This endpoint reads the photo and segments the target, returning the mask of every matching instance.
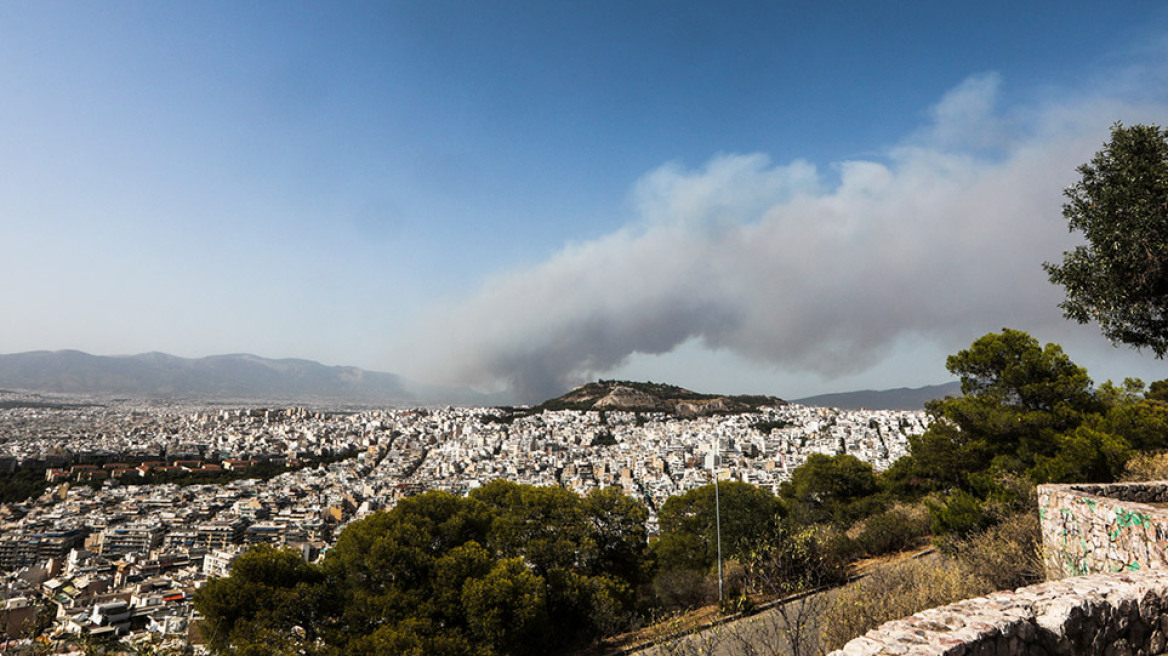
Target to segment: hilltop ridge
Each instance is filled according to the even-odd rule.
[[[726,395],[697,393],[681,387],[661,383],[612,380],[599,380],[576,388],[561,396],[544,402],[533,409],[538,410],[611,410],[631,412],[662,412],[684,417],[750,412],[764,406],[782,406],[788,403],[778,397],[758,395]]]

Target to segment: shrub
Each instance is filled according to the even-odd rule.
[[[1039,520],[1036,513],[1019,513],[1006,518],[983,532],[964,539],[957,539],[941,546],[952,553],[960,565],[971,575],[983,581],[992,590],[1014,589],[1040,582],[1045,578]]]
[[[823,647],[827,650],[839,649],[848,641],[886,622],[913,614],[922,610],[983,594],[989,591],[983,581],[971,575],[947,556],[938,554],[921,559],[915,559],[876,569],[869,575],[843,588],[823,616],[822,628]]]
[[[825,526],[803,527],[782,523],[767,536],[749,546],[744,562],[747,589],[752,593],[768,597],[786,596],[828,585],[835,585],[845,580],[847,567],[852,555],[851,543],[841,531]]]
[[[1162,480],[1168,480],[1168,453],[1140,453],[1136,455],[1127,462],[1125,469],[1120,478],[1121,481],[1132,482]]]
[[[855,538],[858,547],[869,556],[877,556],[906,550],[920,544],[925,536],[929,535],[930,520],[927,509],[922,505],[907,505],[899,504],[887,510],[871,517],[860,524],[860,529]]]
[[[970,535],[992,523],[992,516],[977,498],[963,490],[958,489],[950,493],[941,501],[926,499],[924,503],[929,509],[931,520],[930,528],[934,534],[963,536]]]
[[[942,553],[878,568],[868,576],[843,588],[823,618],[823,639],[828,650],[840,648],[848,641],[884,623],[930,608],[1004,589],[1011,589],[1040,582],[1043,578],[1039,525],[1036,513],[1019,513],[1007,517],[995,526],[965,538],[947,537],[941,541]]]
[[[686,569],[670,569],[659,572],[653,581],[654,594],[659,605],[667,609],[682,609],[695,608],[703,605],[709,601],[709,592],[706,585],[706,576],[702,571]]]

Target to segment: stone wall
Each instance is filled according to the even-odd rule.
[[[1152,656],[1164,653],[1168,638],[1168,569],[1081,576],[1032,586],[1012,592],[1001,592],[932,609],[886,624],[850,642],[829,656],[1072,656],[1089,654],[1103,656]]]
[[[1093,573],[1143,570],[1150,568],[1168,568],[1168,509],[1148,504],[1168,501],[1168,482],[1155,483],[1048,485],[1039,486],[1038,491],[1044,555],[1048,580]]]
[[[1039,506],[1048,583],[959,602],[885,624],[846,645],[830,656],[1024,656],[1075,656],[1083,653],[1104,656],[1153,656],[1167,652],[1168,639],[1168,508],[1152,505],[1168,502],[1168,482],[1157,483],[1053,485],[1039,486]]]

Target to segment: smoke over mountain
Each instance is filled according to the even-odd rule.
[[[1061,216],[1062,190],[1076,178],[1075,168],[1101,147],[1111,122],[1164,122],[1163,107],[1135,107],[1095,100],[999,115],[994,111],[999,82],[994,74],[971,78],[945,96],[933,109],[927,125],[879,158],[841,162],[824,172],[803,161],[777,165],[761,154],[720,154],[696,170],[670,163],[644,176],[632,193],[639,217],[626,227],[596,240],[569,245],[539,265],[497,276],[474,295],[427,318],[423,331],[432,338],[434,367],[459,384],[508,386],[522,399],[542,399],[622,364],[632,353],[663,354],[690,340],[778,366],[834,376],[857,372],[878,362],[896,340],[911,336],[966,347],[973,327],[983,332],[1009,325],[1057,337],[1061,290],[1049,284],[1041,267],[1075,242]]]

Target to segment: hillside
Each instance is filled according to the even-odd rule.
[[[950,396],[960,396],[961,392],[960,384],[955,382],[945,384],[913,388],[900,388],[884,390],[866,390],[850,392],[826,394],[797,399],[791,402],[810,406],[833,407],[852,410],[866,409],[871,410],[921,410],[924,406],[925,402]]]
[[[161,353],[150,353],[127,356],[97,356],[74,350],[28,352],[0,356],[0,388],[94,396],[144,398],[217,400],[241,400],[391,404],[461,403],[486,404],[493,400],[470,391],[419,387],[394,374],[368,371],[356,367],[330,366],[304,359],[269,359],[247,354],[220,355],[194,359],[183,358]]]
[[[749,412],[763,406],[786,405],[784,400],[769,396],[701,394],[680,387],[659,383],[605,380],[601,380],[576,388],[564,395],[541,403],[535,410],[610,410],[632,412],[662,412],[681,417],[688,417]]]

